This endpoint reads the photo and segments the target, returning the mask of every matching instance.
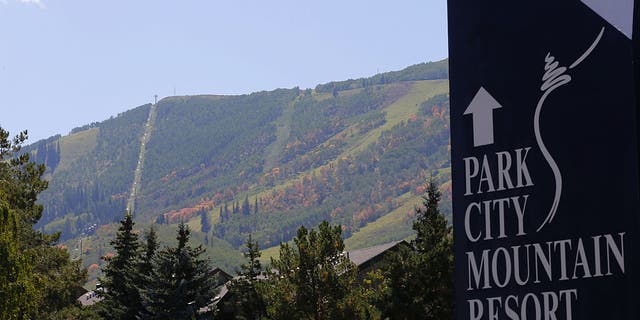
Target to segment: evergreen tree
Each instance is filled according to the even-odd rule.
[[[0,203],[0,319],[21,319],[35,310],[39,301],[36,289],[36,279],[34,278],[33,265],[34,264],[32,254],[26,254],[19,249],[20,244],[17,238],[18,224],[18,218],[12,210],[8,209],[8,205],[3,200]],[[0,192],[0,200],[4,197]]]
[[[153,224],[145,234],[146,241],[142,249],[141,256],[138,263],[137,272],[135,275],[135,284],[140,293],[141,307],[138,314],[138,317],[145,319],[151,316],[150,312],[145,308],[142,302],[142,296],[145,289],[151,285],[151,283],[155,281],[155,274],[153,268],[153,261],[159,247],[159,243]]]
[[[145,236],[146,241],[143,250],[142,256],[139,262],[138,267],[138,274],[145,276],[152,276],[153,268],[153,260],[159,247],[159,243],[155,229],[152,224]],[[146,286],[142,285],[139,287],[143,288]]]
[[[205,209],[201,209],[200,213],[201,227],[201,231],[204,233],[208,233],[211,229],[211,224],[209,216],[209,212]]]
[[[297,235],[294,239],[295,248],[285,244],[281,245],[279,259],[272,259],[272,266],[275,271],[270,272],[267,283],[264,287],[263,296],[268,305],[267,310],[269,317],[276,319],[335,319],[348,318],[353,314],[352,305],[348,304],[349,293],[355,281],[356,270],[354,265],[342,254],[344,249],[340,226],[330,226],[328,222],[323,221],[316,230],[309,231],[303,226],[297,230]]]
[[[38,313],[34,318],[41,319],[45,319],[68,307],[74,307],[77,303],[76,299],[83,293],[82,286],[86,281],[87,277],[87,271],[82,267],[81,260],[71,261],[69,252],[65,249],[53,247],[39,248],[34,251],[38,261],[34,270],[41,276],[47,279],[39,289],[44,294],[42,303],[39,307]]]
[[[32,227],[41,219],[43,207],[36,203],[38,195],[47,188],[48,184],[42,177],[46,170],[45,165],[31,162],[30,153],[21,153],[21,146],[28,139],[26,130],[10,140],[8,132],[0,127],[0,310],[0,319],[15,319],[26,318],[43,319],[50,318],[63,308],[75,306],[78,290],[86,280],[87,274],[80,261],[72,261],[65,249],[60,249],[53,246],[59,238],[59,234],[48,235]]]
[[[72,224],[69,217],[65,219],[64,227],[62,233],[63,240],[64,239],[71,239],[74,234]]]
[[[425,313],[424,306],[425,302],[422,298],[422,283],[418,282],[419,262],[418,255],[411,249],[400,247],[398,251],[390,256],[387,260],[388,265],[383,267],[381,271],[382,280],[378,285],[379,294],[374,298],[375,303],[382,312],[384,318],[395,319],[416,319],[423,318]]]
[[[418,237],[412,242],[414,250],[403,248],[389,257],[388,265],[382,270],[387,283],[383,285],[385,291],[377,302],[385,316],[394,319],[413,319],[417,317],[424,319],[448,319],[453,318],[453,303],[454,299],[453,284],[453,243],[452,230],[438,208],[441,195],[434,179],[430,179],[427,186],[422,208],[416,208],[417,218],[413,225]]]
[[[419,262],[421,281],[425,286],[422,291],[422,296],[425,303],[425,309],[428,319],[436,319],[453,318],[453,303],[454,299],[453,280],[453,240],[452,227],[448,225],[446,218],[440,212],[438,207],[441,195],[436,182],[432,177],[428,183],[423,203],[423,208],[416,209],[417,219],[413,225],[413,229],[417,232],[417,236],[413,243],[420,257]]]
[[[257,195],[254,202],[254,214],[258,214],[259,210],[258,209],[258,200]]]
[[[116,235],[116,238],[109,243],[114,247],[116,253],[113,257],[105,259],[106,263],[105,267],[103,268],[104,278],[100,279],[105,291],[101,293],[105,299],[100,304],[100,313],[106,318],[132,319],[141,312],[142,308],[140,293],[136,285],[136,267],[138,266],[139,242],[138,235],[133,232],[134,223],[131,213],[127,212],[124,219],[120,221],[120,226]]]
[[[241,265],[237,278],[234,278],[228,286],[231,294],[233,298],[231,302],[237,311],[236,319],[259,319],[266,315],[266,304],[259,292],[260,280],[259,278],[262,274],[263,270],[259,259],[261,255],[257,241],[253,240],[250,234],[245,245],[247,251],[243,253],[244,257],[248,260],[246,264]]]
[[[251,214],[251,208],[249,203],[248,196],[246,196],[244,201],[242,205],[242,210],[243,215],[247,216]]]
[[[155,280],[144,290],[142,295],[144,303],[151,315],[151,319],[192,319],[200,308],[204,307],[211,303],[215,295],[215,280],[211,275],[213,270],[208,260],[203,257],[205,250],[202,246],[192,247],[188,245],[190,232],[186,224],[182,223],[179,226],[177,239],[178,243],[176,247],[171,247],[161,250],[154,259]]]

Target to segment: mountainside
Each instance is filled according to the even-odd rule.
[[[171,240],[176,222],[187,221],[194,232],[194,239],[207,245],[215,263],[227,268],[237,266],[240,256],[237,250],[251,233],[264,249],[289,240],[300,225],[314,226],[324,219],[343,225],[347,246],[354,248],[405,238],[411,235],[412,208],[424,190],[422,186],[431,174],[436,175],[443,185],[443,211],[449,214],[449,147],[448,60],[419,64],[400,71],[386,73],[367,78],[322,84],[313,89],[282,89],[237,96],[189,96],[164,98],[154,108],[149,103],[105,121],[74,129],[71,134],[39,141],[25,148],[39,162],[47,164],[50,187],[39,197],[46,210],[38,226],[48,232],[60,231],[68,246],[79,246],[75,254],[96,269],[100,257],[111,251],[107,243],[114,231],[113,223],[121,219],[129,203],[140,229],[156,222],[161,236]]]

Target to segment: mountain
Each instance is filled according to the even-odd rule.
[[[432,174],[443,184],[443,211],[450,214],[448,60],[412,65],[404,70],[379,74],[372,77],[321,84],[312,89],[280,89],[235,96],[208,95],[167,97],[154,104],[143,105],[104,121],[74,129],[70,134],[39,141],[24,148],[37,162],[47,164],[50,186],[39,199],[46,209],[37,227],[49,232],[61,231],[64,243],[94,271],[100,264],[99,257],[112,251],[108,243],[126,209],[132,209],[139,229],[155,222],[162,239],[172,240],[176,222],[188,221],[196,239],[206,245],[215,263],[230,270],[240,262],[239,248],[251,233],[263,248],[276,247],[280,242],[291,240],[300,224],[314,226],[325,219],[342,225],[348,247],[355,248],[411,237],[412,210],[424,190],[422,186]]]

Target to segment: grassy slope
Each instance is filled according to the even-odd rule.
[[[96,147],[99,128],[92,128],[87,130],[68,135],[60,139],[60,150],[61,158],[56,170],[63,171],[67,170],[71,168],[75,159],[78,159],[92,151]]]
[[[361,136],[356,136],[348,141],[345,150],[337,159],[344,156],[355,155],[364,150],[372,143],[376,142],[382,132],[408,119],[414,114],[418,112],[417,106],[422,102],[435,95],[448,92],[448,80],[426,80],[411,82],[410,92],[384,108],[386,115],[386,123],[380,127],[374,129]],[[353,234],[346,242],[348,250],[354,249],[385,242],[405,238],[412,234],[410,220],[407,215],[415,204],[419,203],[419,198],[408,193],[396,199],[405,204],[390,213],[368,224]],[[62,157],[59,168],[68,168],[72,166],[71,159],[75,159],[88,153],[95,148],[99,129],[94,128],[61,138]],[[236,266],[243,262],[240,253],[223,240],[214,238],[209,240],[208,251],[214,262],[229,272],[233,271],[232,266]],[[267,152],[267,161],[270,155],[277,155],[288,135],[288,122],[291,121],[287,111],[278,121],[278,127],[277,140]],[[160,226],[159,235],[162,243],[171,243],[175,241],[176,225]],[[203,243],[204,235],[199,232],[200,227],[199,217],[193,217],[188,223],[193,233],[193,243]],[[270,256],[277,256],[279,246],[263,249],[262,261],[268,261]],[[94,241],[104,247],[113,235],[113,233],[99,235]],[[250,198],[272,191],[254,189],[249,191]],[[297,179],[290,179],[279,184],[274,188],[279,189],[291,184]],[[212,214],[212,223],[218,222],[218,208],[214,208]],[[314,173],[317,168],[301,173],[298,177]],[[85,256],[86,261],[96,262],[96,252],[92,256],[92,260]],[[316,98],[321,99],[330,94],[318,94]],[[339,94],[349,94],[345,91]],[[100,251],[107,251],[106,247]]]
[[[288,139],[291,131],[291,125],[292,117],[294,110],[294,103],[289,103],[284,109],[282,114],[276,123],[276,139],[267,149],[265,156],[265,164],[264,166],[265,170],[270,170],[277,166],[280,154],[285,147],[287,139]]]
[[[409,93],[383,109],[386,113],[386,123],[362,136],[349,142],[345,152],[337,158],[349,155],[354,155],[364,150],[369,145],[377,140],[383,131],[389,130],[394,126],[408,119],[418,111],[417,107],[422,102],[436,95],[448,92],[449,86],[447,80],[426,80],[413,82]],[[397,198],[398,201],[405,204],[384,216],[368,224],[356,232],[349,238],[344,241],[348,250],[356,249],[405,238],[412,235],[411,223],[407,221],[407,215],[420,201],[420,197],[408,193]],[[262,250],[262,262],[268,262],[270,257],[277,257],[279,249],[279,245]]]
[[[408,237],[414,232],[411,229],[411,221],[409,214],[415,206],[419,204],[419,197],[414,196],[409,192],[395,199],[403,204],[402,206],[372,222],[363,227],[352,235],[351,237],[345,240],[345,245],[348,250],[358,249],[401,239]]]
[[[335,158],[336,160],[349,155],[354,155],[366,149],[372,143],[376,142],[382,132],[390,129],[401,122],[407,120],[414,114],[418,112],[417,107],[420,103],[436,95],[448,92],[448,80],[426,80],[412,82],[412,87],[409,93],[383,109],[386,113],[386,122],[385,124],[366,133],[366,134],[347,141],[347,146],[344,152]],[[293,184],[298,179],[290,179],[282,182],[272,189],[262,190],[259,192],[250,192],[250,197],[260,196],[270,193],[273,189],[280,190]],[[319,173],[320,166],[298,174],[298,177]],[[334,136],[345,135],[350,128],[348,128],[340,132]],[[327,94],[320,94],[315,99],[321,100],[329,94]],[[218,206],[214,211],[214,217],[217,219]],[[329,141],[334,138],[330,138]]]
[[[351,144],[341,156],[354,155],[362,151],[368,146],[379,138],[382,132],[390,129],[401,122],[407,120],[414,114],[418,112],[418,105],[422,102],[436,95],[440,94],[447,93],[449,88],[448,80],[427,80],[412,82],[412,87],[409,93],[383,109],[386,113],[386,123],[364,135]]]

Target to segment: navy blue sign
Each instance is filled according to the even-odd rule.
[[[640,300],[638,274],[640,259],[638,228],[640,224],[638,110],[636,92],[638,30],[634,23],[634,11],[639,9],[633,0],[546,0],[524,1],[502,0],[487,1],[449,0],[451,126],[456,286],[456,319],[526,319],[544,320],[567,319],[640,319]]]

